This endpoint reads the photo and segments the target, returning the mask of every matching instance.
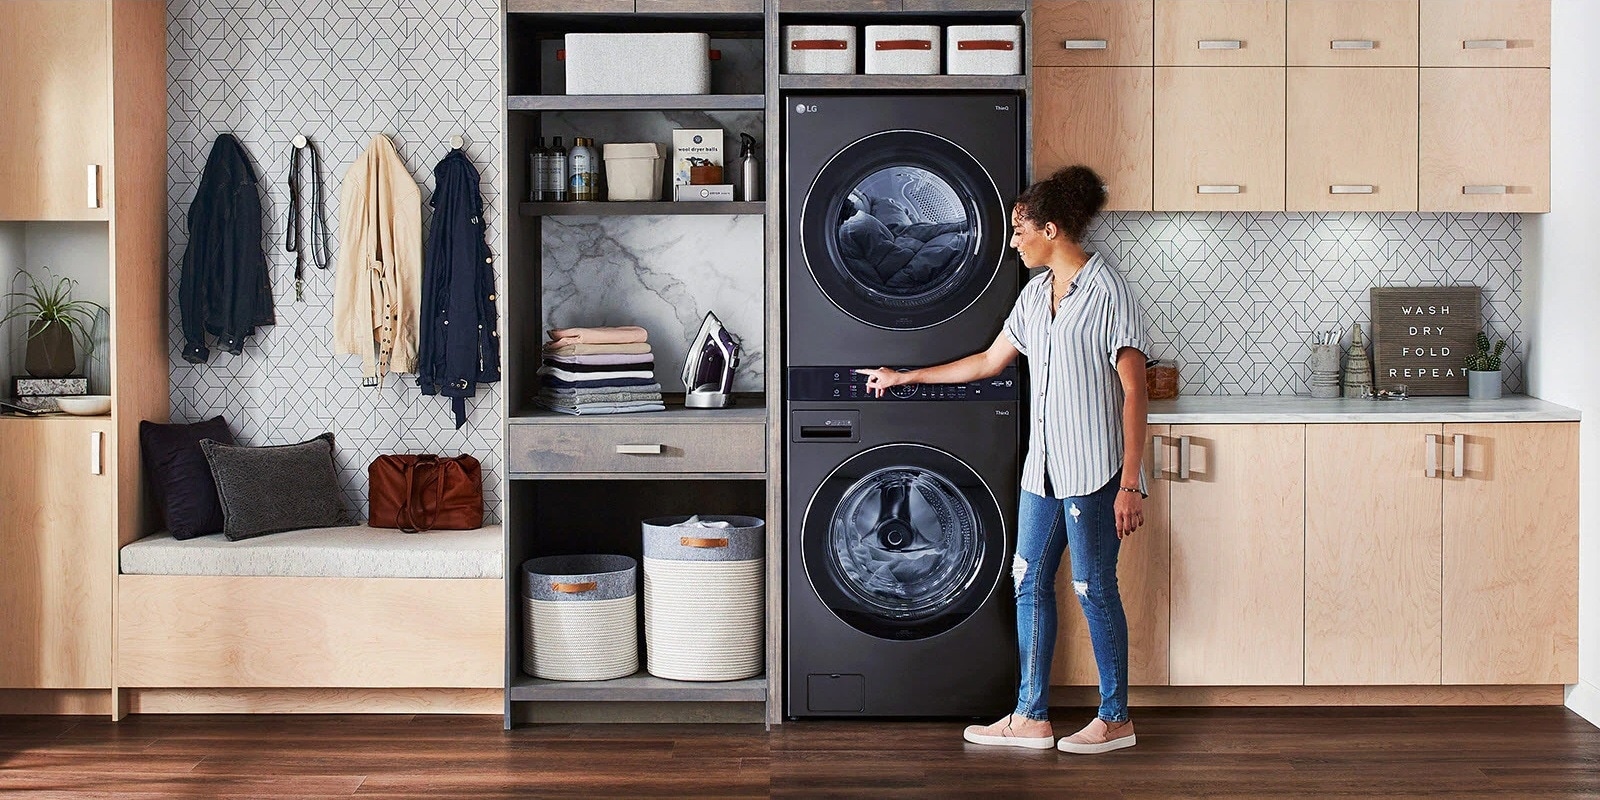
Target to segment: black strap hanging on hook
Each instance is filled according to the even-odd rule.
[[[300,155],[302,150],[309,150],[312,190],[310,201],[310,248],[313,261],[318,269],[327,270],[330,262],[327,230],[325,220],[325,197],[320,158],[315,145],[308,137],[297,135],[292,143],[288,184],[290,198],[285,249],[296,254],[295,279],[296,301],[303,301],[303,279],[305,258],[300,237],[300,212],[301,202]]]

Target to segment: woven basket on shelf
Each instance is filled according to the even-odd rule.
[[[685,526],[688,517],[658,518],[644,521],[644,607],[647,671],[656,677],[686,681],[724,681],[751,678],[763,671],[765,616],[764,575],[764,522],[756,517],[700,516],[701,521],[731,523],[727,528]]]
[[[523,563],[524,648],[522,669],[530,675],[543,679],[575,681],[609,680],[638,672],[637,565],[633,558],[617,555],[581,555],[535,558]]]

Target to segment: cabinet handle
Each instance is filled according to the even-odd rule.
[[[1166,472],[1164,462],[1164,450],[1166,446],[1166,437],[1162,435],[1152,435],[1152,468],[1151,481],[1164,479]]]
[[[1240,40],[1198,40],[1197,45],[1199,50],[1237,50],[1242,49],[1244,45],[1244,41]]]
[[[1238,194],[1242,193],[1242,185],[1202,184],[1197,186],[1197,193],[1202,195],[1215,194]]]
[[[1425,472],[1425,477],[1432,478],[1437,477],[1438,473],[1438,436],[1435,434],[1427,434],[1425,437],[1426,444],[1425,449],[1426,453]]]
[[[1453,448],[1454,452],[1453,477],[1460,478],[1466,477],[1464,460],[1465,456],[1465,436],[1462,434],[1453,434]]]
[[[88,164],[87,169],[87,208],[96,209],[101,208],[100,195],[100,164]]]
[[[1371,50],[1377,48],[1377,44],[1376,40],[1356,39],[1350,40],[1332,40],[1330,43],[1330,49],[1335,50]]]
[[[614,447],[616,454],[635,455],[659,455],[663,453],[663,445],[659,444],[619,444]]]
[[[1464,185],[1461,192],[1465,195],[1503,195],[1509,193],[1510,186],[1505,185]]]
[[[1179,448],[1178,459],[1178,476],[1179,480],[1189,480],[1190,474],[1191,437],[1187,435],[1182,435],[1178,437]]]
[[[1102,39],[1070,39],[1064,41],[1062,45],[1063,49],[1072,50],[1103,50],[1107,49],[1109,44],[1108,40]]]
[[[1491,49],[1502,50],[1509,49],[1510,45],[1510,41],[1505,39],[1469,39],[1462,42],[1463,49]]]
[[[91,432],[91,446],[90,473],[94,475],[100,475],[104,473],[102,454],[104,436],[104,432],[96,430]]]
[[[1376,186],[1372,185],[1342,185],[1336,184],[1329,187],[1330,194],[1338,195],[1351,194],[1374,194]]]

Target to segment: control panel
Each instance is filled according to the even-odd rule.
[[[985,380],[958,384],[903,384],[891,387],[880,397],[873,396],[866,388],[868,376],[857,373],[853,367],[796,367],[789,370],[788,399],[794,401],[826,401],[839,400],[862,401],[1013,401],[1019,398],[1018,373],[1016,367],[1009,367],[999,375]]]

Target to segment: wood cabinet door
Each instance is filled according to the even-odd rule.
[[[6,463],[0,475],[0,585],[0,688],[110,688],[112,641],[112,590],[116,555],[113,510],[115,487],[111,474],[111,418],[0,419],[0,448]],[[97,445],[100,473],[93,475]]]
[[[1131,685],[1168,685],[1168,643],[1170,596],[1170,535],[1169,482],[1158,466],[1172,464],[1175,451],[1168,426],[1156,425],[1149,427],[1145,458],[1149,496],[1144,503],[1145,525],[1120,543],[1117,579],[1128,627],[1129,677]],[[1057,636],[1051,675],[1053,685],[1098,685],[1098,672],[1084,614],[1072,586],[1070,552],[1065,554],[1056,580],[1058,616]]]
[[[1286,138],[1287,142],[1286,208],[1291,211],[1415,211],[1417,207],[1417,70],[1405,68],[1361,68],[1293,67],[1288,69]]]
[[[1153,209],[1154,73],[1152,67],[1125,67],[1061,68],[1046,66],[1035,71],[1033,99],[1033,165],[1035,181],[1047,177],[1060,168],[1076,164],[1087,165],[1098,174],[1108,189],[1106,211],[1149,211]]]
[[[1418,0],[1288,0],[1287,17],[1287,57],[1289,66],[1416,66],[1418,62]]]
[[[1423,68],[1419,80],[1419,210],[1426,212],[1501,212],[1542,213],[1550,211],[1550,71],[1542,69],[1509,69]]]
[[[1444,684],[1569,684],[1577,681],[1578,537],[1578,423],[1500,423],[1496,424],[1446,424],[1443,430],[1446,453],[1443,487],[1443,630],[1442,671]]]
[[[1285,0],[1155,0],[1155,62],[1157,66],[1284,66],[1286,62],[1285,28],[1286,24]]]
[[[1298,685],[1304,683],[1305,426],[1292,424],[1230,425],[1173,425],[1171,432],[1189,451],[1187,478],[1180,476],[1170,483],[1171,547],[1170,684],[1239,686]]]
[[[1551,0],[1420,0],[1420,62],[1422,66],[1520,67],[1550,67]]]
[[[1238,67],[1209,68],[1157,67],[1155,71],[1155,211],[1280,211],[1284,209],[1286,71],[1282,68]]]
[[[1307,685],[1402,685],[1439,683],[1441,630],[1442,484],[1436,470],[1429,476],[1429,448],[1438,467],[1440,424],[1315,424],[1306,426],[1305,681]]]
[[[102,0],[8,0],[0,4],[0,49],[5,63],[0,69],[0,144],[0,220],[104,220],[108,218],[110,135],[109,6]]]
[[[1033,5],[1032,58],[1035,66],[1152,66],[1153,59],[1154,0],[1039,0]]]

